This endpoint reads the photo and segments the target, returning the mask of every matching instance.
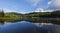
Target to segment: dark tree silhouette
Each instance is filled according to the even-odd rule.
[[[2,10],[0,10],[0,17],[4,17],[4,11]],[[4,25],[4,20],[3,22],[1,18],[0,21],[0,23],[3,23]]]

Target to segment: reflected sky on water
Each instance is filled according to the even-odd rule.
[[[51,24],[51,23],[31,23],[31,22],[21,21],[21,22],[10,23],[10,22],[7,23],[6,21],[5,24],[0,26],[0,33],[17,33],[17,32],[24,33],[24,32],[29,33],[30,32],[30,33],[33,33],[31,32],[33,30],[33,32],[37,31],[37,32],[40,32],[40,33],[47,33],[49,30],[51,33],[55,33],[55,32],[57,33],[57,31],[58,31],[58,33],[60,33],[59,31],[60,31],[60,29],[58,27],[60,27],[60,25]],[[56,27],[57,26],[57,27]],[[58,29],[57,28],[58,28]],[[56,30],[57,30],[57,31]],[[59,31],[58,30],[59,30]]]

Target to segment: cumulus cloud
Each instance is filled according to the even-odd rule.
[[[49,6],[52,2],[52,0],[48,2],[48,4]]]
[[[54,2],[53,0],[51,4],[55,7],[60,7],[60,0],[54,0]]]
[[[37,12],[48,12],[42,8],[38,8],[34,11]]]
[[[42,8],[38,8],[34,11],[37,12],[52,12],[54,10],[47,10]]]
[[[30,3],[34,6],[37,6],[40,1],[43,1],[41,0],[25,0]]]
[[[60,9],[60,0],[53,0],[48,3],[49,4],[49,8],[54,9]]]

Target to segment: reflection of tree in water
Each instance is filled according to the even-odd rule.
[[[60,17],[58,21],[58,18],[27,18],[29,19],[25,19],[25,21],[36,23],[48,23],[59,24],[60,26]]]
[[[0,10],[0,17],[4,17],[4,11],[2,10]],[[4,20],[3,22],[1,18],[0,20],[0,23],[4,23]]]

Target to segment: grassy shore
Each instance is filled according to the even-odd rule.
[[[13,18],[9,17],[0,17],[0,20],[3,21],[13,21],[17,19],[15,18],[11,17]]]

